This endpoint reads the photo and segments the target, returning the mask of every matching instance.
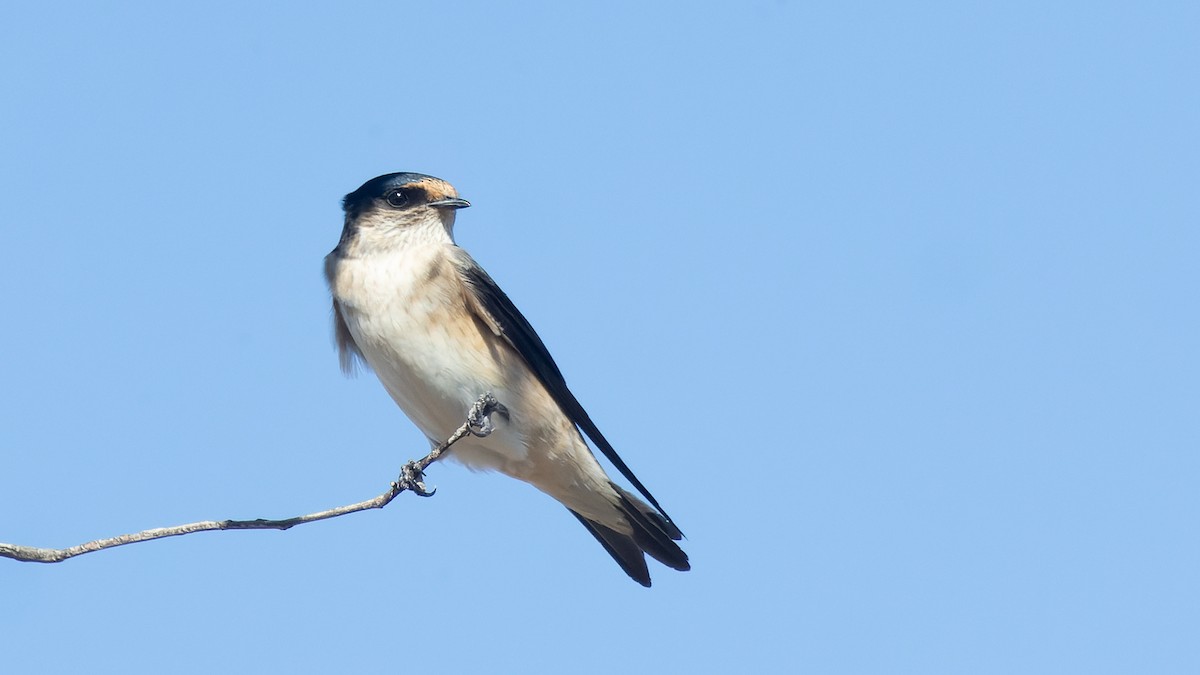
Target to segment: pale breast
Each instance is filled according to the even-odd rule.
[[[403,250],[338,261],[330,283],[348,329],[360,351],[396,403],[431,440],[444,440],[463,422],[467,411],[480,395],[491,390],[501,401],[521,396],[521,368],[511,369],[512,350],[485,327],[466,307],[462,283],[441,246],[407,246]],[[487,445],[512,461],[525,456],[525,446],[515,429],[503,429]]]

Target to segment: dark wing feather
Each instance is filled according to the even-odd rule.
[[[366,361],[354,340],[347,325],[340,306],[335,296],[332,305],[335,343],[337,347],[341,369],[345,375],[350,376],[354,374],[356,364],[367,367]],[[338,250],[336,249],[325,258],[325,276],[332,295]]]
[[[658,502],[616,452],[569,389],[561,372],[535,330],[490,276],[463,249],[459,249],[455,265],[471,292],[467,299],[468,304],[493,331],[510,343],[537,375],[554,399],[568,416],[593,442],[622,474],[663,516],[674,527],[673,522]]]
[[[354,340],[345,321],[339,303],[334,299],[333,307],[334,337],[338,352],[340,366],[344,374],[348,376],[355,375],[356,365],[366,368],[368,367],[366,361]]]

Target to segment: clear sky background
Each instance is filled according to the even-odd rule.
[[[441,672],[1200,673],[1200,315],[1200,14],[1194,3],[911,3],[819,5],[761,0],[742,3],[342,3],[322,10],[292,3],[143,3],[103,10],[84,3],[8,3],[0,18],[0,286],[4,307],[0,340],[0,541],[57,547],[136,530],[205,519],[285,517],[374,497],[426,443],[371,376],[343,379],[332,346],[321,262],[341,232],[340,197],[381,172],[418,171],[449,179],[475,206],[459,215],[457,236],[532,320],[590,413],[684,530],[695,570],[682,575],[655,564],[650,591],[631,582],[566,511],[528,486],[446,464],[433,467],[434,499],[404,495],[388,508],[282,532],[214,532],[124,547],[48,566],[0,560],[0,659],[6,672]]]

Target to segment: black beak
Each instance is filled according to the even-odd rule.
[[[445,208],[456,209],[465,208],[471,206],[470,202],[464,199],[458,198],[449,198],[433,201],[428,203],[428,206],[436,208]]]

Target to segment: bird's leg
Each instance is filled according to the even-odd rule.
[[[490,391],[479,397],[469,412],[466,424],[462,427],[444,444],[436,446],[426,458],[408,462],[402,468],[400,476],[392,485],[394,494],[404,490],[408,490],[425,497],[435,494],[436,488],[428,489],[423,481],[424,476],[423,467],[440,458],[442,454],[448,451],[453,444],[469,433],[478,437],[486,437],[496,429],[489,416],[494,412],[508,418],[508,410],[496,400]]]
[[[424,475],[423,471],[418,461],[414,460],[408,462],[402,467],[401,474],[397,481],[393,487],[396,488],[410,490],[419,496],[426,497],[433,496],[436,492],[436,488],[431,489],[427,488],[423,481]]]
[[[490,416],[494,411],[507,419],[508,412],[504,405],[499,403],[491,392],[487,392],[474,403],[467,417],[468,427],[472,434],[478,437],[485,437],[489,435],[496,429],[490,418]]]

